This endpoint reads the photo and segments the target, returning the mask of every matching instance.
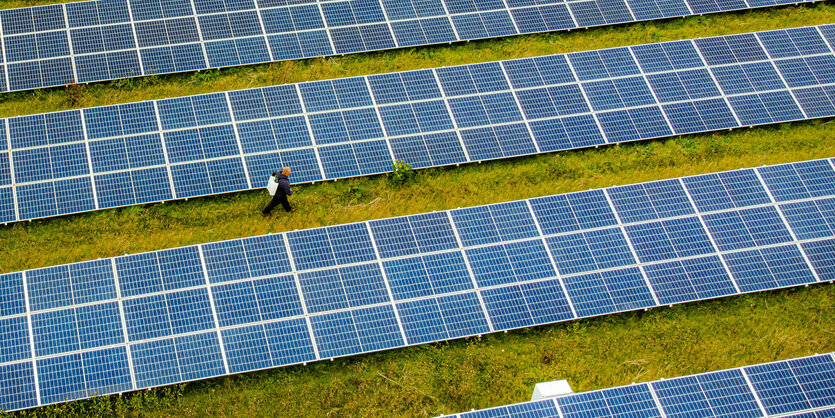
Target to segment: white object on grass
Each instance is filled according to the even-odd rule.
[[[568,395],[574,393],[567,380],[558,380],[556,381],[544,382],[536,384],[530,401],[535,401]]]

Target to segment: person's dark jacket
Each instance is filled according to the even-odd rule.
[[[292,195],[292,191],[290,188],[289,178],[285,175],[281,173],[276,172],[272,174],[276,177],[278,185],[277,191],[276,193],[280,195],[285,195],[287,196]]]

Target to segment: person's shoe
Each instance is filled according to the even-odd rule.
[[[266,217],[269,215],[267,214],[266,214],[262,212],[261,211],[261,215],[262,217]]]

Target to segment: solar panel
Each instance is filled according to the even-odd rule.
[[[496,204],[216,242],[0,275],[0,409],[12,410],[211,377],[658,306],[835,280],[835,160],[816,160],[599,189]],[[751,384],[760,392],[759,403],[776,413],[829,406],[835,396],[820,387],[819,363],[803,360],[779,367],[747,368],[745,377],[700,377],[700,395],[715,409],[756,410],[748,399],[714,399],[725,391]],[[656,398],[673,409],[697,387],[687,381],[664,381],[652,393],[647,385],[579,396],[558,405],[564,415],[583,415],[595,410],[657,416]],[[782,389],[793,381],[804,398]]]
[[[454,416],[460,418],[513,417],[542,418],[599,417],[617,417],[621,416],[644,417],[751,417],[778,416],[829,417],[835,408],[835,354],[825,354],[713,372],[574,394],[561,397],[463,413]]]
[[[262,180],[279,166],[292,166],[295,184],[388,172],[394,160],[405,160],[417,168],[463,163],[691,133],[835,115],[835,57],[828,43],[835,39],[835,25],[828,25],[655,44],[478,64],[294,84],[10,118],[0,122],[0,217],[2,223],[115,207],[259,188]],[[611,197],[627,221],[649,216],[646,193],[663,193],[663,185],[657,191],[617,190]],[[734,190],[720,202],[697,194],[697,205],[722,207],[749,199],[761,201],[768,196],[741,196]],[[738,224],[746,217],[775,216],[747,212],[736,216]],[[740,179],[726,187],[742,187],[748,179]],[[664,216],[669,210],[662,205],[653,216]],[[732,222],[728,219],[712,218],[707,222]],[[765,171],[763,176],[782,176]]]
[[[2,55],[0,62],[0,91],[14,91],[132,77],[371,51],[622,23],[797,3],[797,1],[770,0],[718,2],[697,0],[659,2],[644,0],[578,0],[565,3],[518,0],[427,0],[372,0],[298,1],[254,0],[205,2],[188,0],[96,0],[0,11],[0,32]]]

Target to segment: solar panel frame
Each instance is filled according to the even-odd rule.
[[[830,416],[832,409],[832,399],[812,405],[808,397],[816,391],[831,393],[835,388],[835,354],[830,353],[697,374],[565,395],[553,398],[466,412],[448,416],[459,418],[494,417],[542,417],[565,418],[575,413],[581,416],[614,417],[623,415],[625,411],[612,408],[609,402],[613,395],[644,390],[651,396],[651,410],[659,416],[672,417],[701,416],[742,416],[752,417],[775,416],[792,416],[817,417]],[[778,408],[764,402],[763,397],[772,394],[783,396],[788,395],[786,391],[792,391],[798,404],[805,403],[805,407],[793,408]],[[813,386],[804,387],[796,377],[794,369],[808,363],[812,372],[824,376]],[[767,382],[751,381],[752,372],[760,371],[776,378]],[[635,416],[641,411],[629,410],[630,416]],[[631,405],[615,403],[620,408]],[[780,376],[774,376],[780,371],[785,372]],[[779,381],[786,383],[768,384]]]
[[[13,194],[14,217],[10,206],[0,212],[0,222],[6,223],[79,212],[251,189],[258,186],[252,178],[269,173],[281,165],[293,165],[296,183],[385,173],[396,159],[411,159],[417,168],[448,165],[648,139],[681,134],[832,116],[835,112],[806,114],[811,105],[795,92],[829,88],[830,84],[789,88],[778,65],[769,55],[776,49],[761,41],[805,29],[804,43],[817,43],[810,57],[834,57],[830,46],[821,54],[829,25],[746,34],[747,47],[768,58],[753,63],[766,70],[769,81],[783,83],[783,89],[725,94],[713,72],[740,65],[735,62],[716,67],[706,65],[697,44],[724,42],[742,35],[652,44],[481,64],[304,83],[4,119],[7,151],[0,150],[0,164],[7,155],[9,185],[0,184],[0,192]],[[613,93],[619,96],[615,84],[628,79],[627,95],[634,95],[631,86],[642,86],[644,99],[655,103],[622,104],[611,110],[596,110],[588,103],[587,86],[610,79]],[[665,91],[692,84],[691,71],[701,71],[700,79],[713,86],[683,98],[669,98]],[[643,67],[658,67],[652,60],[686,66],[683,70],[647,73]],[[753,111],[769,118],[749,120],[749,106],[776,111]],[[551,98],[564,98],[568,88],[573,89],[571,104]],[[25,168],[37,167],[74,165],[49,171]],[[797,54],[787,50],[790,57],[776,58],[777,63],[795,59]],[[62,193],[61,198],[44,198],[46,191]],[[108,148],[121,144],[124,140],[124,151],[112,152]],[[311,95],[313,91],[330,91],[327,97]],[[666,84],[656,77],[664,76],[678,84]],[[728,51],[722,60],[738,60]],[[86,159],[72,157],[68,152],[83,154]],[[587,81],[576,81],[580,70]]]
[[[778,4],[753,4],[742,2],[694,10],[687,1],[669,13],[636,15],[632,10],[638,0],[623,1],[618,4],[599,4],[603,0],[575,0],[562,4],[511,3],[507,1],[467,5],[442,0],[429,13],[400,13],[395,10],[416,7],[411,1],[367,1],[362,4],[356,0],[261,5],[257,1],[246,7],[227,10],[206,8],[199,2],[167,3],[151,11],[147,2],[93,0],[84,2],[2,10],[0,16],[0,47],[3,51],[1,91],[14,91],[141,76],[199,70],[303,58],[392,49],[408,46],[426,45],[613,24],[773,6]],[[63,36],[67,41],[43,48],[49,54],[38,56],[41,38]],[[47,21],[21,23],[21,17],[51,13],[52,25],[44,25]],[[17,52],[36,56],[18,60]],[[17,42],[21,38],[32,38],[29,42]],[[393,10],[397,18],[388,17]]]
[[[688,192],[692,177],[644,183],[632,189],[661,192],[648,194],[651,202],[688,206],[695,214],[669,209],[651,218],[625,222],[609,195],[618,187],[426,214],[225,241],[1,275],[1,321],[26,318],[28,355],[14,341],[17,358],[0,364],[2,371],[26,362],[31,363],[36,396],[28,406],[48,403],[63,396],[87,397],[104,387],[136,389],[229,374],[323,359],[626,311],[834,280],[816,273],[818,268],[829,268],[807,254],[808,245],[834,241],[832,234],[802,240],[794,233],[789,242],[751,243],[744,247],[720,250],[702,218],[712,214],[760,208],[777,208],[804,202],[823,202],[835,198],[832,191],[791,200],[775,200],[771,192],[790,186],[803,191],[835,175],[832,159],[718,173],[730,178],[733,173],[750,173],[758,180],[749,187],[769,194],[768,202],[701,212]],[[545,234],[541,222],[554,222],[540,204],[561,197],[577,203],[596,195],[595,211],[573,212],[572,216],[597,217],[596,213],[613,214],[616,225],[590,224],[579,232],[612,231],[632,260],[626,263],[597,265],[589,271],[565,272],[559,266],[560,249],[550,239],[578,234],[571,230]],[[712,239],[708,253],[677,254],[651,261],[638,258],[628,231],[630,226],[687,220]],[[713,257],[713,270],[723,270],[734,291],[682,294],[678,299],[660,298],[646,269],[672,262],[694,262]],[[128,363],[114,386],[104,386],[96,380],[75,382],[76,389],[41,384],[37,374],[42,362],[49,372],[66,360],[85,370],[85,357],[102,355],[116,349]],[[439,233],[425,236],[429,245],[404,253],[381,256],[380,244],[399,237],[384,235],[378,226],[392,221],[407,222],[411,235],[422,222]],[[742,286],[731,262],[735,256],[756,251],[765,269],[757,269],[761,287]],[[485,282],[478,279],[486,264],[480,253],[497,249],[487,262],[493,268],[505,264],[513,271],[512,280]],[[254,333],[258,327],[276,327],[275,331],[295,329],[294,343],[281,349]],[[214,266],[230,257],[243,258],[249,267],[219,274]],[[798,182],[765,180],[762,171],[805,173]],[[252,310],[253,296],[259,310],[228,323],[229,312]],[[67,328],[60,325],[83,314],[88,328]],[[586,241],[587,248],[598,248],[604,257],[610,242]],[[248,351],[240,343],[259,348],[261,360],[247,360]],[[183,365],[184,369],[146,367],[149,361]],[[252,297],[239,296],[234,286],[253,285]],[[108,316],[89,314],[103,308],[112,313],[110,323],[99,323]],[[400,261],[413,263],[410,271],[391,269]],[[427,286],[433,290],[415,293],[402,286]],[[685,271],[688,286],[701,276]],[[16,335],[23,332],[20,322],[8,332]],[[279,288],[265,281],[283,277]],[[409,277],[414,268],[422,268],[424,273]],[[350,326],[357,338],[339,329]],[[777,217],[790,229],[794,228],[785,217]],[[263,349],[279,360],[267,361]],[[680,194],[681,189],[688,199],[669,199]],[[298,333],[304,322],[307,336]],[[53,296],[40,302],[39,294]],[[331,262],[319,255],[329,253]],[[277,255],[271,263],[266,255]]]

